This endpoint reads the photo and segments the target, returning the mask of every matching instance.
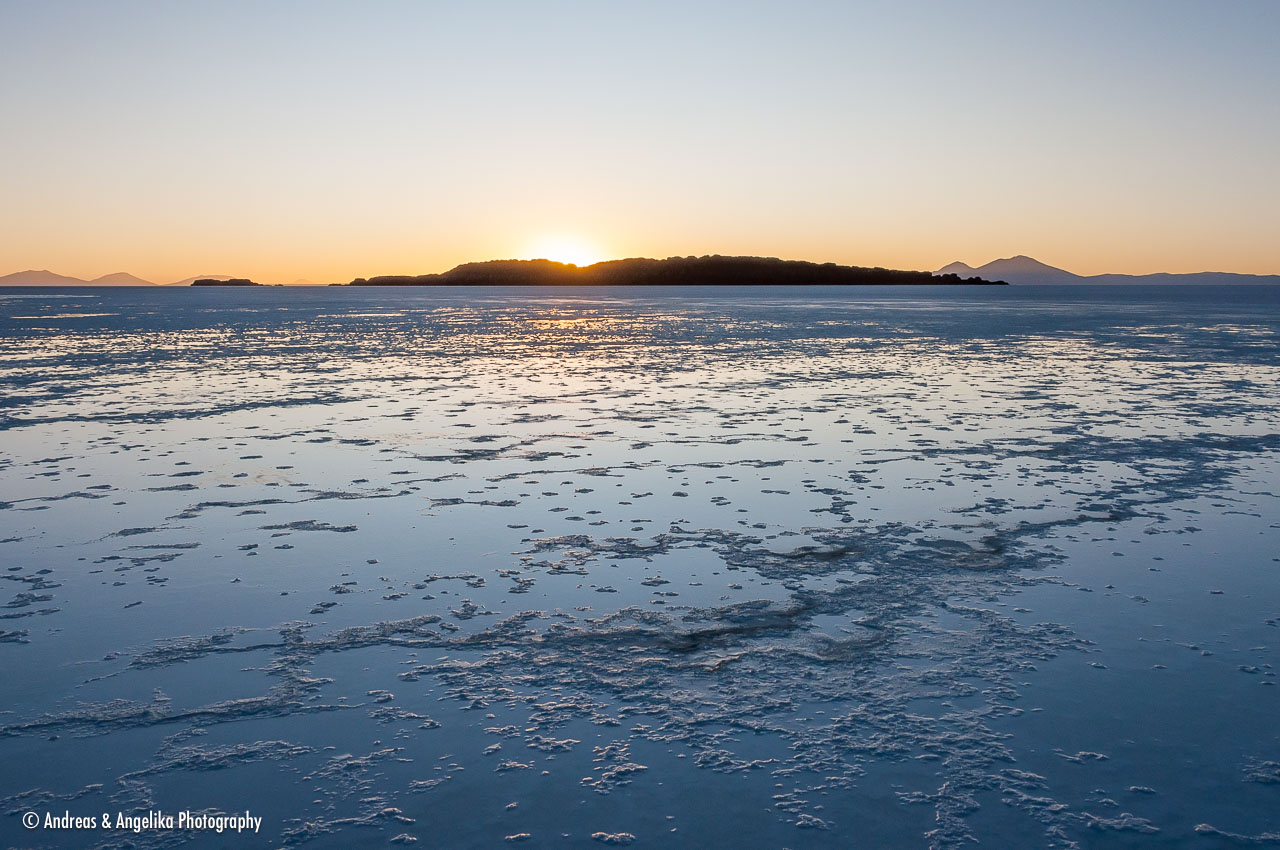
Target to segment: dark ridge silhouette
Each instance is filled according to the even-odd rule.
[[[444,273],[413,276],[382,276],[354,279],[349,286],[547,286],[572,285],[609,286],[665,285],[670,286],[851,285],[951,285],[955,284],[1004,285],[1003,281],[991,281],[976,277],[962,278],[955,274],[935,275],[927,272],[858,267],[754,257],[733,257],[715,255],[699,257],[674,257],[663,259],[635,258],[602,262],[583,267],[546,260],[501,260],[462,264]]]
[[[257,283],[247,279],[232,278],[226,280],[211,278],[201,278],[193,281],[190,285],[195,286],[263,286],[264,284]]]

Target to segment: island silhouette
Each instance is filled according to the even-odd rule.
[[[203,287],[207,286],[216,287],[232,287],[255,286],[264,286],[264,284],[258,283],[246,278],[230,278],[226,279],[212,278],[201,278],[191,282],[190,286]]]
[[[582,267],[545,259],[523,260],[498,260],[463,264],[443,273],[418,275],[388,275],[354,279],[347,286],[551,286],[570,285],[603,286],[707,286],[898,285],[1008,285],[1003,281],[993,281],[974,276],[963,278],[955,274],[936,275],[929,272],[873,268],[771,258],[711,255],[661,259],[635,258],[606,261]]]

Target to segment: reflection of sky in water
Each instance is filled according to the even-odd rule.
[[[52,294],[25,295],[0,315],[4,450],[0,468],[5,606],[5,810],[213,807],[264,814],[271,842],[336,847],[409,835],[434,846],[489,846],[525,832],[534,847],[630,833],[647,843],[734,841],[744,846],[957,845],[973,835],[985,846],[1168,846],[1276,832],[1273,631],[1277,622],[1277,312],[1274,294],[967,290],[676,292],[274,291],[101,290],[74,315]],[[693,785],[724,814],[713,829]],[[6,842],[24,841],[13,816],[0,823]]]

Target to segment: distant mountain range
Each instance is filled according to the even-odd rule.
[[[1255,275],[1218,272],[1206,272],[1179,274],[1161,273],[1141,275],[1107,274],[1084,276],[1051,266],[1023,254],[1008,258],[998,259],[975,268],[957,261],[937,270],[935,274],[955,274],[963,277],[972,276],[1004,280],[1016,285],[1052,285],[1075,284],[1126,285],[1138,284],[1157,285],[1205,285],[1242,284],[1280,285],[1280,275]]]
[[[1098,284],[1105,285],[1221,285],[1225,284],[1280,285],[1280,275],[1257,275],[1216,272],[1187,273],[1181,274],[1161,273],[1141,275],[1116,274],[1080,275],[1046,264],[1025,255],[993,260],[976,268],[958,260],[937,270],[934,275],[955,275],[960,278],[979,278],[984,281],[1003,281],[1018,285]],[[48,270],[28,270],[0,276],[0,286],[58,287],[89,286],[188,286],[198,279],[229,280],[233,275],[199,275],[166,284],[158,284],[125,272],[117,272],[89,280],[54,273]],[[472,278],[492,273],[498,267],[472,263],[439,275],[361,279],[353,282],[357,285],[404,284],[410,281],[419,285],[470,283]],[[598,265],[597,276],[606,277],[612,263],[629,263],[633,261],[612,261]],[[305,280],[296,280],[293,285],[311,284]],[[645,263],[666,262],[650,260]]]
[[[157,284],[125,272],[117,272],[89,280],[57,274],[48,270],[28,270],[0,276],[0,286],[54,287],[87,286],[155,286],[159,285],[186,286],[198,279],[206,278],[223,280],[230,279],[232,275],[199,275],[169,284]]]

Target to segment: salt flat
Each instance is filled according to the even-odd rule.
[[[1280,830],[1280,704],[1273,651],[1280,619],[1280,295],[1263,288],[1112,289],[888,287],[726,290],[454,289],[77,290],[0,293],[0,468],[1,842],[6,846],[381,846],[393,841],[436,847],[548,846],[961,847],[1226,847],[1273,841]],[[260,834],[24,830],[26,811],[77,814],[193,810],[263,817]]]

